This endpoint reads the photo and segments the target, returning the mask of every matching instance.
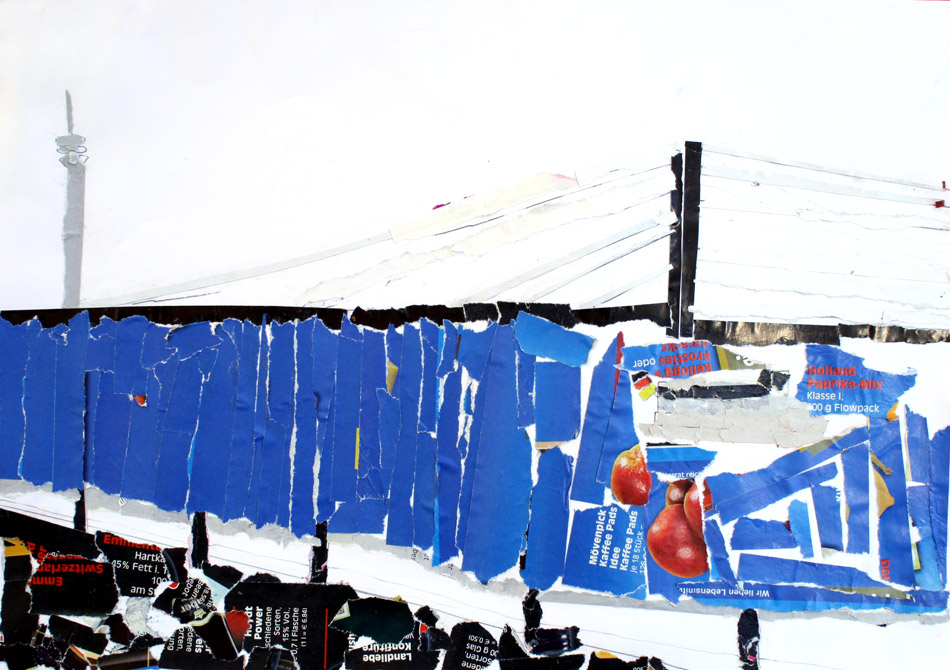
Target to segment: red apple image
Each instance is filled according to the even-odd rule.
[[[693,578],[707,571],[707,553],[705,543],[702,537],[692,530],[687,519],[683,504],[666,506],[656,518],[647,533],[647,547],[654,561],[663,569],[676,576],[684,578]]]
[[[700,492],[695,482],[690,488],[685,495],[683,505],[686,517],[689,524],[690,528],[702,538],[704,537],[703,524],[703,511],[711,508],[711,493],[704,481],[702,497],[700,497]]]
[[[668,485],[666,493],[666,505],[682,504],[686,494],[694,482],[690,478],[673,482]]]
[[[647,471],[643,453],[638,444],[619,454],[613,466],[611,476],[611,489],[614,496],[620,503],[641,506],[647,504],[651,487],[651,476]]]

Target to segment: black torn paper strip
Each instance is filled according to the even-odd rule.
[[[81,616],[105,616],[111,613],[118,601],[119,594],[116,585],[112,565],[106,562],[95,561],[77,556],[63,556],[56,554],[48,554],[38,567],[29,584],[32,597],[31,612],[35,614],[57,614]]]
[[[413,633],[414,620],[408,603],[374,597],[348,601],[332,620],[330,625],[334,628],[353,634],[358,638],[366,636],[378,643],[394,643],[402,640]]]
[[[99,531],[96,535],[96,543],[113,567],[120,595],[131,596],[150,597],[154,595],[158,585],[169,580],[171,573],[166,566],[166,557],[162,549],[157,546],[145,543],[134,543],[112,534]]]
[[[451,633],[451,640],[453,647],[447,652],[441,670],[473,670],[486,667],[492,663],[498,655],[498,644],[495,639],[481,624],[474,622],[463,622],[454,626]]]

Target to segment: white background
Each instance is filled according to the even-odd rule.
[[[66,132],[64,90],[73,94],[76,132],[87,137],[88,156],[83,298],[91,300],[302,255],[423,214],[435,205],[528,179],[540,171],[570,173],[592,165],[621,165],[696,140],[749,152],[934,183],[950,178],[947,7],[943,2],[855,3],[793,2],[584,3],[289,1],[275,5],[259,2],[46,2],[7,0],[0,10],[0,309],[56,307],[62,297],[62,225],[66,172],[58,162],[53,138]]]

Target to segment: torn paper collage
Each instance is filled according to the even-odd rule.
[[[129,668],[455,668],[611,665],[605,657],[579,653],[584,627],[541,627],[539,597],[590,597],[614,606],[714,608],[724,606],[780,612],[864,610],[911,614],[942,612],[947,608],[947,526],[950,431],[944,393],[949,345],[843,339],[836,345],[799,343],[765,346],[670,338],[655,322],[633,321],[592,325],[529,309],[508,318],[436,322],[428,318],[369,326],[347,314],[285,321],[201,321],[168,326],[141,316],[93,321],[85,311],[58,325],[0,320],[0,534],[5,540],[0,648],[8,667]],[[499,589],[525,598],[525,619],[499,628],[456,614],[431,590],[427,601],[406,601],[396,578],[375,574],[369,587],[355,575],[389,556],[412,557],[412,570],[464,582],[473,602]],[[280,539],[258,555],[227,553],[228,536]]]

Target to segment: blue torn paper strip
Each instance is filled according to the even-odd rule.
[[[36,329],[28,340],[29,352],[23,384],[23,397],[22,410],[26,419],[20,471],[22,478],[38,486],[52,481],[52,465],[55,413],[55,394],[50,392],[56,382],[56,340],[64,337],[62,326],[56,333],[46,329]],[[125,442],[123,438],[122,447],[124,452]]]
[[[245,503],[249,491],[254,450],[255,411],[259,381],[259,362],[262,340],[262,329],[249,321],[245,321],[241,324],[239,345],[240,352],[233,426],[230,442],[225,482],[224,509],[224,521],[244,517]]]
[[[679,585],[683,593],[689,595],[700,603],[717,606],[733,606],[741,609],[752,608],[783,612],[806,611],[820,611],[843,608],[857,610],[886,608],[899,612],[941,612],[947,607],[947,594],[943,592],[915,591],[912,598],[881,597],[820,587],[785,585],[776,585],[768,583],[746,582],[742,586],[721,582],[683,582]]]
[[[7,479],[20,479],[19,467],[22,454],[25,419],[23,408],[24,380],[29,349],[28,338],[29,324],[34,323],[33,328],[40,328],[39,322],[35,320],[15,326],[0,317],[0,398],[0,439],[4,445],[0,452],[0,477]]]
[[[807,345],[806,350],[807,365],[805,374],[797,389],[797,399],[809,404],[813,416],[828,414],[862,414],[872,417],[885,418],[900,396],[915,384],[917,374],[893,374],[864,367],[862,358],[845,352],[836,347],[828,345]]]
[[[187,512],[206,511],[219,516],[224,516],[225,487],[220,485],[220,473],[222,465],[228,461],[230,442],[222,441],[221,436],[232,434],[235,414],[238,367],[238,348],[234,338],[239,322],[230,321],[220,327],[222,342],[218,348],[214,366],[203,386],[198,415],[198,421],[191,458],[190,489],[187,504]],[[139,408],[132,408],[138,414]]]
[[[315,533],[315,512],[313,500],[314,480],[313,465],[316,457],[317,437],[317,423],[316,398],[313,389],[314,333],[316,318],[313,317],[298,324],[296,330],[296,363],[297,385],[295,403],[295,414],[296,438],[293,466],[293,478],[290,525],[292,532],[299,537]]]
[[[646,450],[647,460],[647,469],[651,472],[667,475],[675,479],[690,479],[699,475],[715,458],[716,452],[690,446],[662,445],[648,445]]]
[[[553,362],[539,362],[536,367],[535,417],[536,427],[536,441],[541,442],[565,442],[573,439],[578,435],[580,428],[580,386],[581,380],[580,369]]]
[[[485,414],[490,420],[482,420],[463,551],[463,570],[470,570],[484,583],[518,563],[528,519],[531,484],[532,445],[526,433],[517,427],[517,396],[514,334],[510,326],[499,326],[496,331],[487,372],[482,382],[486,389],[483,401]]]
[[[814,556],[810,520],[809,509],[807,504],[798,500],[794,500],[789,504],[788,511],[788,517],[792,534],[804,558],[810,558]]]
[[[336,409],[333,428],[332,441],[329,446],[332,460],[330,487],[330,496],[335,501],[356,501],[357,477],[357,444],[360,413],[361,369],[363,337],[356,327],[350,324],[346,334],[340,333],[336,371],[336,382],[333,402]]]
[[[520,311],[514,323],[515,336],[520,347],[523,351],[537,356],[551,359],[570,366],[581,366],[587,362],[594,339],[584,334],[572,331],[540,317]]]
[[[845,503],[848,509],[847,524],[847,537],[846,552],[851,553],[868,553],[870,549],[870,484],[869,480],[870,452],[869,445],[863,444],[843,452],[841,456],[844,477],[845,495]]]
[[[950,477],[950,427],[941,430],[934,434],[931,444],[930,511],[932,523],[932,530],[937,553],[937,564],[940,571],[941,582],[945,588],[947,584],[946,564],[947,560],[947,512],[950,499],[950,487],[947,482]]]
[[[566,585],[622,596],[644,599],[646,595],[646,531],[642,509],[630,508],[629,512],[618,504],[574,511],[562,582]]]
[[[536,404],[540,410],[539,401],[535,387],[541,380],[536,381],[536,357],[516,348],[518,383],[518,407],[519,411],[518,428],[524,428],[536,423]],[[579,407],[580,381],[580,368],[566,368],[577,373],[577,427],[574,437],[580,425]],[[550,422],[550,417],[544,417],[544,423]],[[542,419],[538,418],[538,429],[540,429]],[[556,363],[547,363],[547,365],[561,365]],[[536,439],[541,441],[541,437]]]
[[[871,578],[861,570],[851,567],[744,553],[739,558],[738,580],[778,584],[806,584],[829,587],[854,588],[874,587],[889,588],[889,584]]]
[[[67,330],[62,337],[56,339],[55,415],[55,430],[53,446],[52,481],[54,491],[81,488],[83,484],[83,465],[85,448],[83,411],[84,407],[84,385],[86,354],[90,328],[88,312],[81,312],[70,319]]]
[[[710,487],[712,491],[713,508],[719,515],[722,523],[728,523],[742,516],[746,516],[790,496],[796,492],[817,484],[823,483],[835,477],[839,471],[836,463],[831,462],[799,474],[778,481],[768,486],[750,492],[743,495],[730,498],[721,503],[717,503],[717,492],[710,482]],[[716,478],[707,478],[707,482]]]
[[[742,517],[736,521],[730,542],[733,551],[746,550],[779,549],[792,548],[797,546],[796,540],[785,524],[779,521],[775,521]]]
[[[880,477],[893,500],[892,504],[879,515],[878,530],[880,567],[881,579],[908,587],[915,585],[907,501],[905,472],[899,422],[876,419],[871,419],[871,449],[883,465],[892,470],[891,474],[880,473]]]
[[[731,566],[723,535],[717,521],[713,519],[706,519],[704,523],[704,537],[709,554],[710,572],[710,579],[725,582],[734,586],[737,582]]]
[[[549,589],[563,574],[570,514],[568,493],[571,479],[573,458],[554,448],[541,453],[538,466],[538,482],[532,490],[525,567],[521,574],[523,580],[528,587],[543,590]]]
[[[388,492],[388,486],[384,485],[382,476],[379,417],[380,411],[378,392],[386,389],[386,367],[385,336],[382,332],[364,328],[363,334],[359,420],[359,459],[357,493],[359,499],[373,499],[384,500]]]
[[[619,335],[608,348],[602,359],[594,368],[590,385],[586,410],[571,491],[571,499],[599,505],[603,503],[605,486],[596,480],[614,396],[615,366],[616,352],[621,343]]]
[[[613,402],[608,420],[608,425],[601,452],[596,479],[606,486],[610,486],[613,467],[616,460],[622,452],[638,444],[639,440],[635,431],[632,398],[631,380],[629,374],[620,374],[616,379]]]
[[[404,329],[401,356],[401,364],[393,390],[399,401],[400,414],[398,438],[396,444],[389,499],[389,521],[387,527],[387,544],[399,546],[411,546],[413,541],[413,527],[411,499],[416,469],[417,430],[422,380],[422,346],[419,328],[407,325]]]
[[[433,565],[437,566],[457,555],[456,536],[462,476],[462,456],[459,446],[459,420],[463,371],[459,369],[449,373],[445,381],[442,409],[439,414],[437,440],[436,538],[433,543]]]
[[[635,371],[647,371],[650,375],[660,378],[681,378],[721,370],[716,348],[709,341],[701,341],[673,342],[653,345],[624,347],[621,367],[626,370]]]
[[[840,499],[842,495],[837,488],[829,486],[813,486],[812,494],[820,544],[821,548],[844,551],[842,528]]]

